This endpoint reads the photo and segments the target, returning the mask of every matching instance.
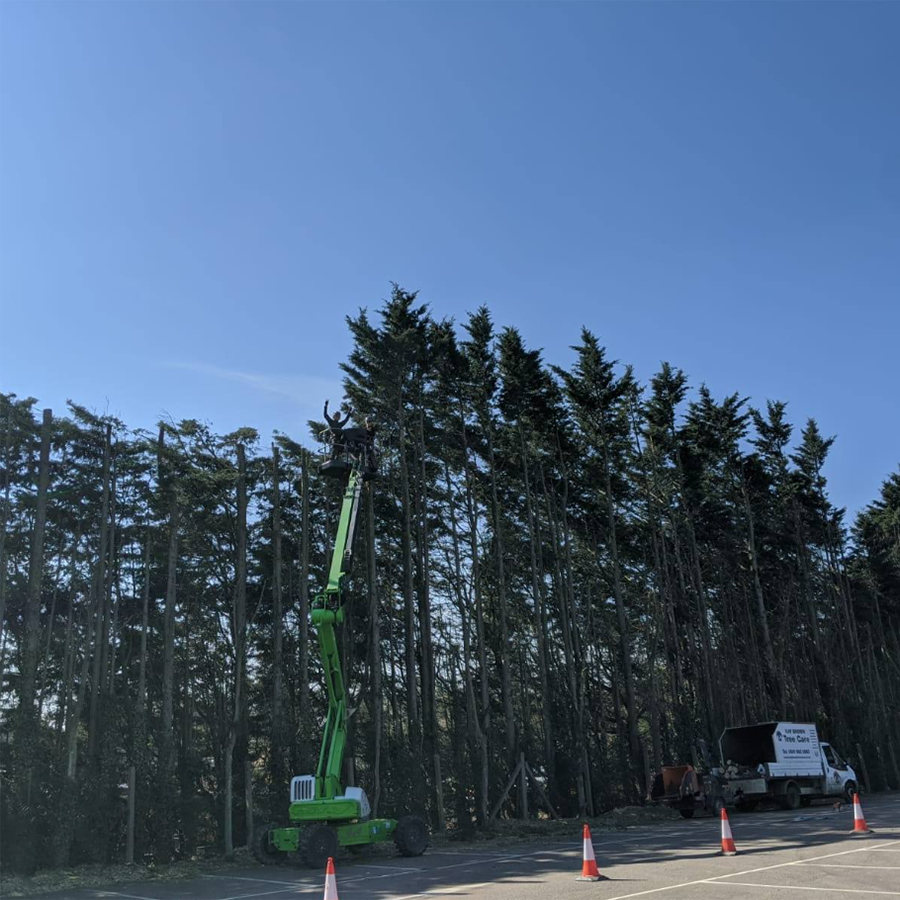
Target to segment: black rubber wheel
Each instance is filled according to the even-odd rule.
[[[394,833],[394,842],[400,854],[405,857],[413,857],[422,855],[430,844],[430,837],[427,825],[423,819],[414,815],[407,815],[400,819]]]
[[[784,795],[780,800],[780,805],[787,810],[797,810],[800,806],[802,796],[799,788],[797,784],[793,782],[789,782],[786,786]]]
[[[854,795],[858,790],[856,783],[852,781],[846,783],[844,790],[845,803],[852,804]]]
[[[268,823],[258,829],[254,829],[253,839],[251,848],[253,855],[260,864],[267,865],[272,865],[282,861],[285,857],[285,853],[272,846],[269,840],[269,833],[272,829],[280,827],[272,823]]]
[[[679,813],[683,818],[688,819],[693,818],[695,810],[692,808],[689,809],[683,808],[679,809]]]
[[[328,858],[336,856],[338,847],[337,833],[330,827],[324,824],[312,824],[302,828],[300,836],[299,851],[301,859],[307,867],[315,869],[324,869],[327,863]]]

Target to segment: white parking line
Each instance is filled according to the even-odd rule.
[[[158,898],[148,898],[138,895],[134,895],[111,891],[101,891],[99,896],[113,896],[129,898],[132,900],[158,900]]]
[[[264,884],[275,884],[293,886],[303,885],[306,882],[300,881],[284,881],[260,878],[254,878],[228,875],[206,874],[200,874],[202,878],[225,880],[234,880],[245,881]],[[311,885],[314,883],[310,881],[309,884]]]
[[[866,869],[883,869],[900,871],[900,867],[894,866],[872,866],[845,864],[810,863],[809,863],[803,863],[800,865],[806,865],[816,867],[839,868]]]
[[[232,897],[216,897],[216,900],[246,900],[250,897],[266,897],[270,894],[285,894],[289,893],[289,888],[283,888],[279,891],[262,891],[257,894],[236,894]],[[301,887],[310,887],[310,885],[294,882],[292,886],[296,888]]]
[[[612,897],[607,900],[625,900],[629,898],[648,895],[700,884],[725,884],[729,883],[718,879],[738,877],[744,875],[807,863],[865,851],[870,848],[858,847],[851,850],[828,854],[803,860],[799,860],[751,869],[705,879],[698,879],[693,881]],[[781,887],[777,885],[750,885],[774,888]],[[886,892],[896,896],[900,896],[900,892]],[[890,843],[900,843],[899,839]]]
[[[497,883],[494,881],[472,884],[463,884],[450,887],[435,888],[397,897],[391,898],[391,900],[413,900],[418,897],[425,896],[438,896],[446,894],[455,894],[465,890],[473,890]]]
[[[831,887],[821,887],[786,885],[781,885],[735,882],[725,882],[710,880],[702,883],[718,886],[735,886],[765,888],[770,890],[796,890],[826,892],[841,894],[870,894],[900,896],[900,891],[891,891],[841,888]]]
[[[416,872],[427,871],[426,869],[418,867],[403,867],[383,865],[367,864],[363,864],[363,867],[373,869],[378,869],[389,870],[397,872]]]
[[[692,881],[676,884],[623,895],[619,895],[607,900],[625,900],[632,897],[645,896],[651,894],[673,890],[684,887],[707,883],[713,883],[706,879],[700,879]],[[746,874],[744,873],[735,873],[738,874]]]

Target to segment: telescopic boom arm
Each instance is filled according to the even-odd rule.
[[[343,604],[343,582],[350,570],[355,536],[358,528],[360,503],[364,481],[358,462],[354,460],[345,490],[329,573],[328,583],[324,592],[316,596],[312,604],[311,619],[317,630],[321,650],[325,684],[328,696],[328,710],[316,774],[316,799],[330,799],[342,795],[341,773],[346,741],[346,694],[334,626],[344,621]]]

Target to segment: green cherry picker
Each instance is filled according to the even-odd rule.
[[[310,618],[318,636],[328,700],[328,709],[316,774],[293,777],[290,787],[289,826],[266,825],[254,833],[253,853],[262,864],[277,862],[291,853],[299,853],[304,865],[321,869],[340,847],[353,848],[393,840],[401,856],[420,856],[430,843],[426,822],[418,816],[407,815],[399,819],[371,818],[370,806],[364,790],[358,787],[342,787],[341,776],[346,740],[347,698],[334,628],[344,621],[344,587],[351,565],[363,491],[377,474],[374,450],[374,426],[367,422],[367,428],[333,428],[331,458],[319,468],[323,474],[346,481],[341,511],[326,589],[312,600]]]

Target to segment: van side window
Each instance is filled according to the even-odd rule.
[[[846,769],[846,764],[837,752],[830,745],[826,745],[821,748],[827,762],[833,769]]]

